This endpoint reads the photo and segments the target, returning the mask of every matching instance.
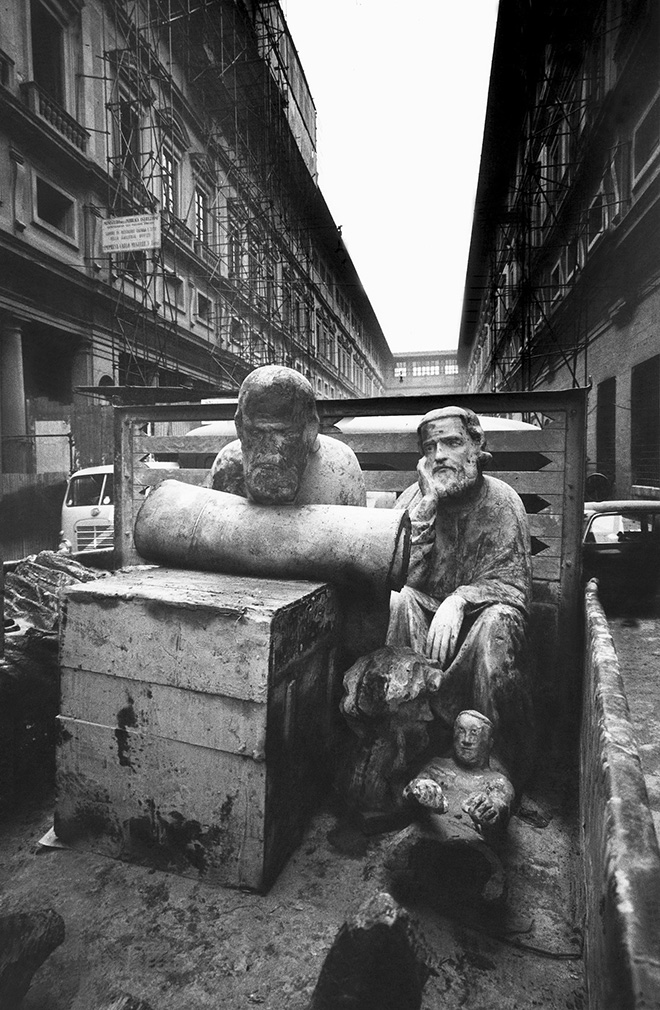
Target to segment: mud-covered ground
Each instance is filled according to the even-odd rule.
[[[326,810],[319,812],[298,850],[266,897],[217,888],[194,880],[119,862],[89,852],[38,849],[37,842],[52,824],[52,801],[47,799],[6,819],[0,829],[0,879],[3,912],[54,907],[65,919],[66,939],[36,974],[23,1010],[93,1010],[106,1004],[117,991],[146,999],[155,1010],[242,1010],[254,1005],[271,1010],[303,1010],[307,1007],[322,964],[340,924],[378,888],[381,852],[390,835],[366,838]],[[574,782],[552,789],[546,787],[524,799],[520,815],[513,818],[509,832],[506,899],[502,913],[488,916],[468,911],[455,901],[445,915],[420,905],[410,910],[431,970],[423,995],[423,1009],[509,1010],[532,1007],[578,1010],[583,1004],[580,921],[575,885],[578,858],[574,814]]]

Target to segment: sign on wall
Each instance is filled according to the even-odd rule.
[[[102,232],[101,237],[103,253],[114,253],[139,251],[161,247],[161,220],[159,214],[147,214],[103,219],[102,224]]]

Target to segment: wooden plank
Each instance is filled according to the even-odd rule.
[[[115,429],[115,506],[114,515],[115,525],[114,534],[115,564],[119,567],[140,563],[141,559],[134,545],[133,534],[135,515],[133,500],[134,491],[133,450],[133,422],[130,414],[117,410],[114,415]]]
[[[524,392],[511,392],[407,396],[396,395],[383,397],[317,401],[317,407],[322,420],[346,416],[398,415],[423,414],[432,409],[450,405],[467,406],[479,413],[500,415],[534,413],[547,416],[561,416],[579,404],[585,392],[580,389]],[[194,421],[197,425],[204,421],[233,418],[236,407],[236,400],[229,403],[183,404],[178,403],[122,406],[114,408],[116,416],[128,418],[135,423],[163,421]]]
[[[174,479],[199,486],[209,477],[209,470],[205,468],[174,468],[170,469],[162,468],[155,469],[141,468],[136,473],[136,490],[154,486],[166,479]]]
[[[532,543],[533,561],[537,558],[543,558],[554,557],[561,559],[562,542],[560,537],[540,537],[536,534],[530,532]]]
[[[400,493],[413,483],[417,483],[417,475],[415,471],[370,471],[363,471],[363,474],[367,490],[380,491],[393,491]]]
[[[135,434],[133,440],[135,452],[138,458],[147,454],[180,453],[207,453],[216,452],[223,446],[236,438],[235,434],[210,436],[200,435],[183,436],[179,435],[164,435],[154,436]],[[562,452],[565,438],[563,430],[554,428],[513,431],[492,431],[487,433],[488,449],[495,452],[536,451],[546,453]],[[395,452],[413,452],[418,458],[419,452],[416,432],[388,432],[344,433],[332,428],[323,432],[349,445],[357,452],[375,452],[387,454]]]
[[[163,738],[251,757],[255,760],[264,760],[267,706],[263,703],[255,703],[221,695],[181,689],[167,684],[133,680],[62,667],[60,714],[79,721],[119,726],[128,732]]]
[[[534,493],[527,493],[525,489],[516,489],[518,493],[522,496],[528,516],[535,515],[563,515],[563,493],[556,493],[546,492],[541,495]]]
[[[504,481],[519,492],[533,493],[543,495],[547,493],[561,494],[564,487],[563,473],[554,471],[546,473],[545,471],[532,472],[526,471],[500,471],[496,475],[499,479]]]
[[[215,454],[226,444],[236,439],[236,434],[231,435],[205,436],[169,436],[165,435],[157,436],[137,435],[134,439],[134,452],[137,459],[148,454],[196,453],[203,454]]]
[[[528,516],[528,523],[531,535],[544,539],[552,537],[561,539],[563,526],[563,517],[561,514],[555,515],[544,513]]]
[[[532,559],[532,571],[534,580],[556,581],[560,581],[561,571],[561,562],[559,557],[550,557],[546,558],[543,554]]]

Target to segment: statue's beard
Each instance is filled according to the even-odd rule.
[[[479,471],[476,459],[467,462],[457,467],[445,467],[434,469],[432,476],[434,486],[439,499],[450,498],[459,498],[469,491],[476,483],[479,477]]]
[[[292,466],[286,466],[269,463],[259,463],[250,466],[245,471],[245,485],[250,498],[255,502],[261,504],[289,504],[293,502],[297,494],[300,481],[298,470]]]

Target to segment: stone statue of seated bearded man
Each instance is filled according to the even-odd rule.
[[[485,449],[485,437],[476,413],[464,408],[448,407],[425,414],[417,428],[422,456],[417,466],[418,482],[403,493],[396,506],[407,508],[412,522],[412,547],[408,577],[401,593],[392,593],[387,645],[407,646],[440,665],[443,672],[437,694],[429,698],[432,711],[450,725],[460,709],[468,707],[484,713],[494,724],[498,751],[513,774],[530,767],[533,743],[533,717],[526,659],[526,626],[531,594],[531,559],[526,514],[520,497],[508,484],[481,471],[489,456]]]
[[[507,483],[481,472],[486,461],[485,436],[475,412],[459,407],[448,407],[425,414],[418,427],[421,456],[417,467],[418,481],[402,494],[395,507],[408,509],[412,528],[411,558],[405,587],[390,596],[390,616],[385,647],[359,660],[345,676],[342,710],[357,737],[351,749],[354,772],[341,781],[349,781],[347,800],[365,810],[365,800],[383,793],[396,808],[400,795],[398,784],[405,768],[419,767],[425,737],[430,755],[445,750],[455,717],[466,708],[482,712],[493,724],[496,752],[518,789],[532,770],[534,743],[534,719],[527,661],[527,618],[531,594],[530,541],[523,501]],[[422,710],[425,703],[431,712],[415,735],[409,725],[413,701]],[[378,779],[389,784],[376,792]]]

